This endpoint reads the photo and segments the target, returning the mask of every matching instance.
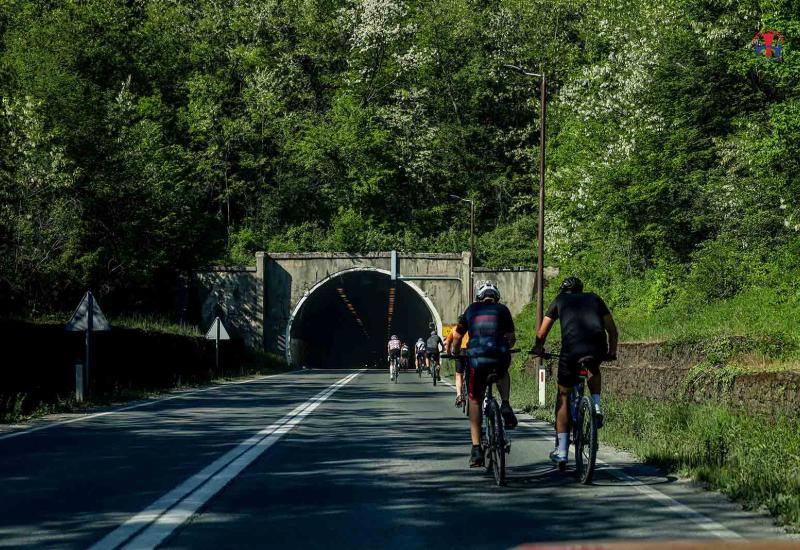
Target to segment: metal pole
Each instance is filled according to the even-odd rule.
[[[474,242],[475,225],[474,208],[474,200],[470,200],[470,261],[469,270],[470,270],[469,277],[469,293],[470,291],[469,299],[471,301],[475,291],[474,284],[474,255],[475,251]]]
[[[537,295],[536,318],[536,328],[540,327],[543,320],[543,295],[544,277],[543,273],[544,255],[544,232],[545,192],[545,138],[546,116],[546,78],[542,72],[541,81],[540,114],[540,157],[539,200],[537,270]]]
[[[93,295],[90,290],[88,294],[87,306],[88,304],[86,339],[86,355],[84,384],[85,390],[85,394],[88,394],[90,376],[92,365],[92,344],[93,322]]]

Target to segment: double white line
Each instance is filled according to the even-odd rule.
[[[277,421],[241,443],[198,473],[192,476],[138,514],[132,517],[91,547],[92,550],[108,550],[122,547],[132,549],[155,548],[262,454],[279,440],[339,389],[363,373],[363,369],[339,380]]]

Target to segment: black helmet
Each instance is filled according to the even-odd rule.
[[[582,281],[577,277],[573,276],[568,276],[562,283],[560,287],[560,292],[565,292],[570,293],[575,292],[579,293],[583,291],[584,286]]]

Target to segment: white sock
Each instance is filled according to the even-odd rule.
[[[558,451],[562,456],[566,456],[568,452],[569,434],[566,432],[557,434],[558,444]]]
[[[591,397],[597,409],[599,409],[601,405],[601,394],[591,394]]]

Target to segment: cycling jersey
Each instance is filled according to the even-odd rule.
[[[604,357],[608,350],[603,317],[610,314],[609,309],[600,297],[592,293],[560,293],[550,305],[545,315],[554,321],[560,319],[562,344],[561,355],[576,359],[582,356],[593,355],[599,358]]]
[[[390,351],[395,350],[399,350],[401,346],[401,343],[399,339],[390,339],[388,343],[388,350]]]
[[[415,347],[417,355],[423,355],[425,352],[425,343],[421,341],[420,341],[416,343]]]
[[[433,334],[428,337],[426,344],[426,351],[429,353],[439,353],[440,347],[444,345],[440,337],[436,334]]]
[[[410,351],[407,345],[404,344],[401,348],[401,356],[403,357],[407,357],[410,355]]]
[[[460,318],[456,330],[461,334],[469,334],[469,341],[466,353],[471,356],[484,355],[494,353],[508,353],[509,347],[505,335],[514,332],[514,323],[510,312],[505,305],[492,302],[476,302],[471,304]]]

